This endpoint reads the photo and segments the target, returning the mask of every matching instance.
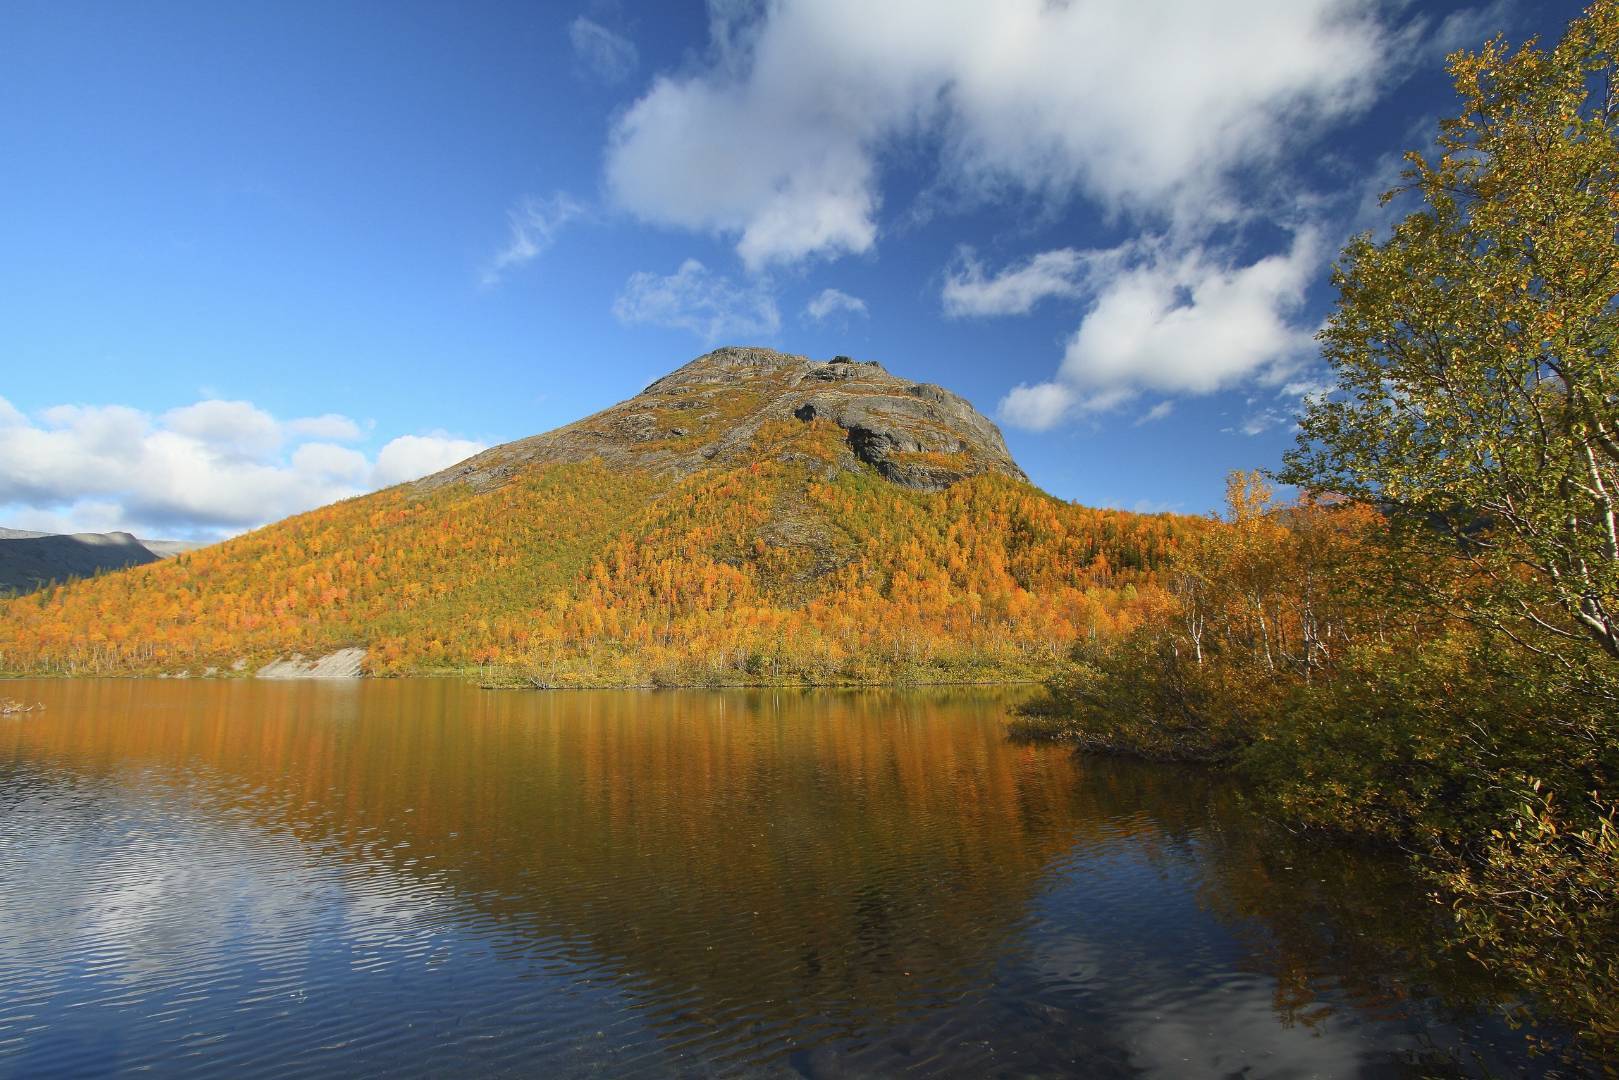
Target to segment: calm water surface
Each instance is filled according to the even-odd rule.
[[[160,1075],[915,1076],[1505,1075],[1548,1067],[1501,1018],[1503,995],[1462,959],[1437,951],[1427,903],[1394,863],[1298,845],[1268,832],[1202,774],[1008,744],[1004,692],[493,693],[446,681],[342,683],[23,682],[0,685],[5,695],[45,703],[45,711],[0,721],[0,1077],[151,1073]]]

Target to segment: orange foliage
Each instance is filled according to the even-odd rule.
[[[552,684],[775,681],[883,681],[896,678],[1004,677],[1039,674],[1077,639],[1127,631],[1164,598],[1157,572],[1196,521],[1081,508],[1004,477],[985,475],[934,494],[898,487],[870,473],[827,475],[829,425],[815,422],[760,431],[772,455],[737,468],[697,473],[679,481],[587,463],[540,466],[496,491],[450,486],[427,492],[404,486],[330,506],[188,555],[11,600],[0,607],[0,667],[13,672],[134,673],[244,669],[293,652],[315,655],[350,645],[366,646],[371,673],[400,674],[491,666],[528,681]]]

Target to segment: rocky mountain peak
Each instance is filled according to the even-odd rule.
[[[850,471],[869,465],[892,483],[936,491],[968,476],[991,472],[1027,479],[1011,457],[998,428],[961,397],[941,387],[894,377],[878,363],[840,356],[824,361],[762,348],[725,346],[699,357],[654,382],[633,398],[555,431],[501,445],[417,483],[430,488],[459,482],[481,487],[496,486],[532,465],[598,458],[612,466],[686,474],[705,467],[737,464],[761,453],[758,435],[771,422],[833,424],[842,436],[835,460],[823,468]],[[792,457],[791,446],[774,452]]]

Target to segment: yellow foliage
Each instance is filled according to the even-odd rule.
[[[1075,507],[1006,477],[984,475],[936,493],[897,487],[871,473],[824,475],[835,433],[830,424],[767,425],[758,436],[773,452],[741,467],[701,472],[678,480],[590,463],[540,465],[497,490],[399,487],[311,512],[174,559],[12,600],[0,607],[0,668],[13,672],[114,674],[255,667],[275,657],[365,645],[372,674],[403,674],[484,667],[503,678],[548,684],[884,681],[898,679],[1027,677],[1045,672],[1077,639],[1126,632],[1165,599],[1156,573],[1196,521]]]

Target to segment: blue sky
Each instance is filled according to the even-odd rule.
[[[1331,306],[1330,260],[1350,232],[1387,225],[1374,199],[1453,105],[1441,55],[1494,33],[1556,36],[1579,5],[1525,0],[1468,5],[1360,0],[935,0],[780,0],[772,4],[85,3],[21,0],[0,10],[0,525],[47,529],[128,528],[147,534],[212,537],[440,467],[478,448],[552,428],[620,400],[714,344],[757,343],[824,358],[842,352],[960,391],[1001,424],[1015,455],[1042,488],[1090,504],[1199,513],[1217,506],[1228,469],[1275,464],[1292,439],[1292,413],[1322,379],[1310,337]]]

